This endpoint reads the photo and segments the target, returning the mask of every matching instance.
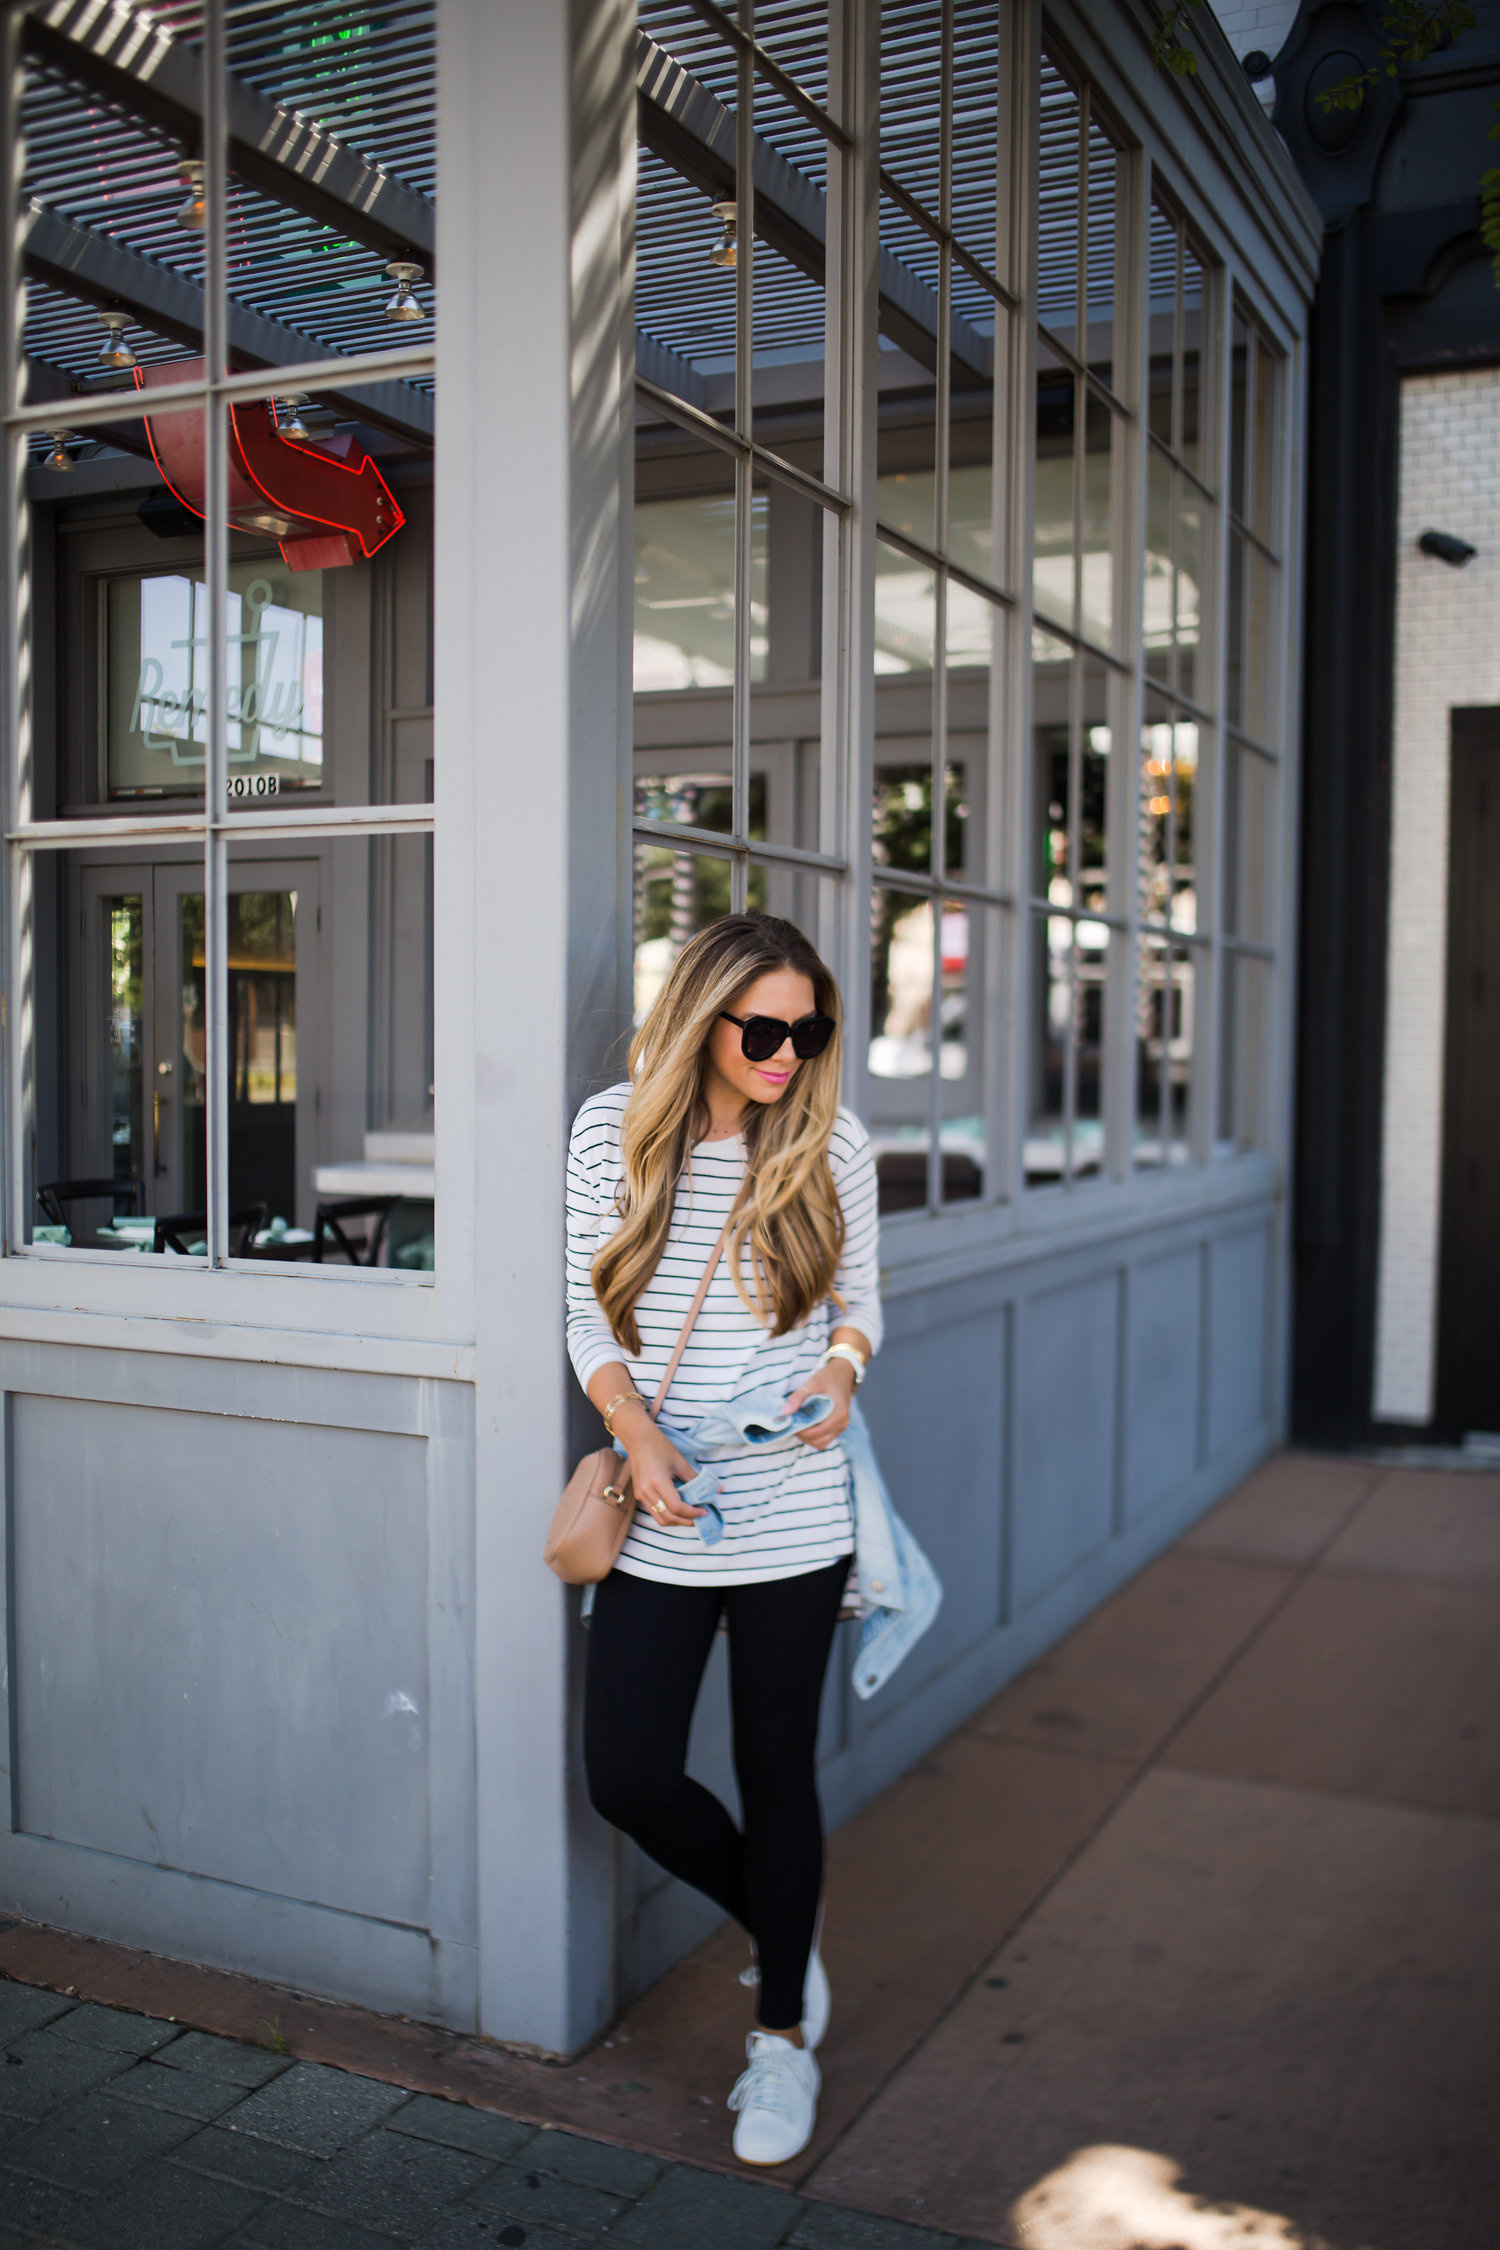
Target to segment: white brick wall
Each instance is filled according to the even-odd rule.
[[[1241,58],[1258,48],[1274,59],[1286,39],[1297,13],[1298,0],[1224,0],[1212,10],[1235,52]],[[1256,83],[1254,90],[1268,111],[1275,98],[1274,81],[1269,77]],[[1191,41],[1192,27],[1190,14],[1184,35]]]
[[[1285,41],[1297,13],[1298,0],[1224,0],[1212,10],[1238,56],[1258,48],[1274,58]],[[1191,34],[1191,18],[1186,33]]]
[[[1407,379],[1402,389],[1390,912],[1374,1414],[1382,1420],[1423,1424],[1432,1414],[1437,1303],[1446,956],[1450,707],[1500,702],[1500,369]],[[1414,542],[1429,527],[1456,533],[1479,551],[1461,570],[1422,554]]]

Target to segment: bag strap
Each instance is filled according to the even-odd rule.
[[[748,1181],[742,1184],[706,1264],[655,1396],[648,1410],[653,1419],[658,1418],[683,1355],[692,1330],[704,1303],[714,1274],[723,1255],[733,1226],[748,1189]]]

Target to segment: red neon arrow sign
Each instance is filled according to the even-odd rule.
[[[345,458],[290,440],[276,428],[273,407],[267,399],[229,407],[228,500],[230,521],[239,528],[275,532],[289,568],[331,567],[375,554],[404,524],[405,517],[373,460],[356,447]],[[148,442],[161,476],[180,503],[201,518],[205,512],[205,419],[202,409],[191,407],[145,417]],[[135,369],[137,388],[195,379],[204,363],[194,360]]]

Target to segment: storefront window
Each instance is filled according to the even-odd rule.
[[[8,1250],[146,1256],[157,1274],[174,1258],[302,1271],[356,1263],[386,1277],[432,1267],[434,1190],[432,755],[434,5],[424,0],[350,30],[347,10],[304,11],[292,40],[259,9],[231,0],[208,11],[235,115],[269,101],[298,114],[286,161],[263,154],[251,188],[224,147],[194,144],[189,172],[142,72],[170,67],[178,90],[203,83],[205,20],[195,10],[154,20],[149,53],[97,48],[91,18],[23,50],[19,98],[30,248],[23,316],[8,332],[9,397],[53,397],[55,407],[14,406],[5,418],[13,465],[2,545],[12,564],[8,796],[18,851],[11,989],[24,991]],[[73,266],[97,278],[75,295]]]

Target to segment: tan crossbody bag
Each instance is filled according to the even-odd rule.
[[[555,1512],[542,1559],[557,1576],[568,1584],[590,1584],[603,1580],[613,1568],[633,1521],[634,1503],[628,1472],[617,1485],[623,1457],[611,1446],[584,1457],[571,1476]],[[709,1258],[649,1411],[654,1419],[659,1415],[726,1244],[734,1216],[732,1212]]]

